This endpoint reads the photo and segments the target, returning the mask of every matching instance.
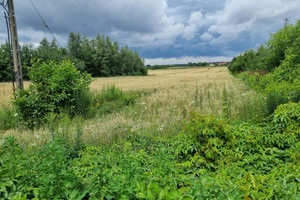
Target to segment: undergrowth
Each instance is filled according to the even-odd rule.
[[[290,103],[281,106],[275,111],[271,121],[263,126],[246,123],[231,124],[226,120],[210,116],[204,116],[197,113],[190,113],[181,123],[179,132],[176,136],[169,138],[154,136],[147,130],[128,129],[124,138],[115,143],[106,145],[76,148],[80,141],[80,127],[78,134],[78,142],[70,143],[70,139],[64,137],[64,128],[56,129],[55,122],[48,126],[53,126],[54,136],[53,140],[41,148],[26,150],[19,146],[14,137],[9,137],[2,141],[0,148],[0,198],[6,199],[166,199],[298,199],[300,192],[299,147],[300,149],[299,114],[300,104]]]
[[[116,87],[115,88],[115,84],[110,86],[104,87],[100,92],[94,95],[94,97],[95,105],[97,109],[96,113],[101,116],[103,116],[114,112],[118,112],[123,109],[130,106],[134,105],[136,103],[137,99],[141,97],[141,95],[148,94],[145,92],[139,92],[141,91],[133,92],[124,92],[120,89]]]

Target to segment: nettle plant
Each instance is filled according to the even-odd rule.
[[[71,115],[85,115],[87,114],[92,103],[92,95],[88,87],[92,80],[91,76],[86,73],[82,73],[76,69],[73,63],[69,61],[64,61],[60,63],[51,62],[49,63],[40,63],[38,60],[29,70],[29,77],[31,81],[31,84],[28,89],[20,91],[18,98],[13,102],[21,119],[30,127],[31,127],[38,123],[42,122],[48,113],[60,113],[65,112]]]

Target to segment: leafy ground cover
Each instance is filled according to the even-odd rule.
[[[129,129],[123,139],[113,144],[77,148],[80,143],[71,143],[59,132],[53,140],[41,148],[23,149],[13,137],[7,137],[0,147],[1,168],[0,175],[0,195],[2,199],[298,199],[300,194],[300,170],[299,166],[300,134],[298,120],[300,116],[300,104],[290,103],[278,108],[270,122],[263,125],[256,125],[245,123],[232,124],[226,120],[210,116],[206,116],[196,113],[192,113],[181,122],[178,135],[169,138],[153,135],[150,130],[139,130]]]

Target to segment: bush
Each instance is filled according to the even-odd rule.
[[[66,141],[56,140],[46,144],[43,148],[28,152],[21,148],[14,137],[6,137],[2,145],[0,143],[0,199],[82,199],[77,196],[84,196],[84,192],[77,192],[82,186],[82,185],[75,175],[69,168],[71,161],[70,157],[69,146]],[[16,198],[19,195],[25,198]]]
[[[2,110],[0,110],[0,130],[8,130],[8,129],[16,127],[18,121],[18,117],[16,112],[12,108],[6,107],[4,107],[4,105]]]
[[[103,88],[100,93],[95,95],[96,106],[98,107],[98,112],[101,116],[102,115],[108,114],[113,112],[117,112],[124,108],[125,107],[134,104],[136,100],[142,93],[137,92],[131,93],[130,92],[126,93],[121,90],[113,85],[111,85]]]
[[[300,101],[300,82],[295,78],[297,74],[294,70],[290,72],[282,66],[276,68],[274,73],[270,73],[265,75],[261,75],[258,73],[254,73],[250,75],[245,72],[240,74],[239,77],[244,81],[245,81],[248,86],[258,92],[262,93],[265,98],[265,106],[267,115],[271,115],[274,111],[280,104],[284,104],[290,101],[296,103]],[[287,77],[295,77],[290,79],[284,79],[285,75]],[[278,79],[282,74],[282,79]]]
[[[300,102],[296,103],[291,103],[293,102],[281,105],[275,110],[274,115],[272,122],[275,126],[277,128],[281,128],[285,129],[287,128],[300,131],[299,130],[300,112]]]
[[[270,84],[267,85],[263,92],[266,97],[266,101],[267,115],[271,115],[277,107],[278,106],[282,104],[288,103],[289,101],[298,103],[300,99],[300,86],[298,85],[292,84],[288,82],[284,81],[282,82],[277,82]]]
[[[69,114],[74,115],[79,114],[84,115],[88,112],[92,102],[92,97],[88,87],[92,80],[90,75],[86,73],[82,73],[75,68],[74,64],[68,61],[64,61],[58,64],[54,62],[50,62],[49,64],[36,62],[30,69],[29,74],[31,84],[27,90],[20,91],[18,98],[14,102],[18,112],[26,124],[31,127],[35,124],[43,121],[46,114],[53,112],[56,113],[66,112]]]
[[[194,165],[201,168],[204,166],[208,168],[214,168],[218,165],[213,164],[216,162],[217,164],[226,153],[225,148],[230,148],[232,142],[234,138],[230,131],[230,127],[224,120],[218,119],[212,116],[205,116],[192,112],[189,118],[183,127],[179,135],[175,137],[174,146],[174,151],[180,160],[185,161],[184,165],[190,166]]]

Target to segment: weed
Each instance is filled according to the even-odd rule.
[[[19,118],[18,114],[13,108],[9,107],[4,107],[4,105],[0,111],[0,130],[6,130],[10,129],[15,128],[18,126]]]
[[[225,86],[224,84],[224,88],[222,94],[222,98],[223,106],[222,104],[223,117],[224,119],[228,119],[231,115],[231,101],[227,91],[226,92]]]

